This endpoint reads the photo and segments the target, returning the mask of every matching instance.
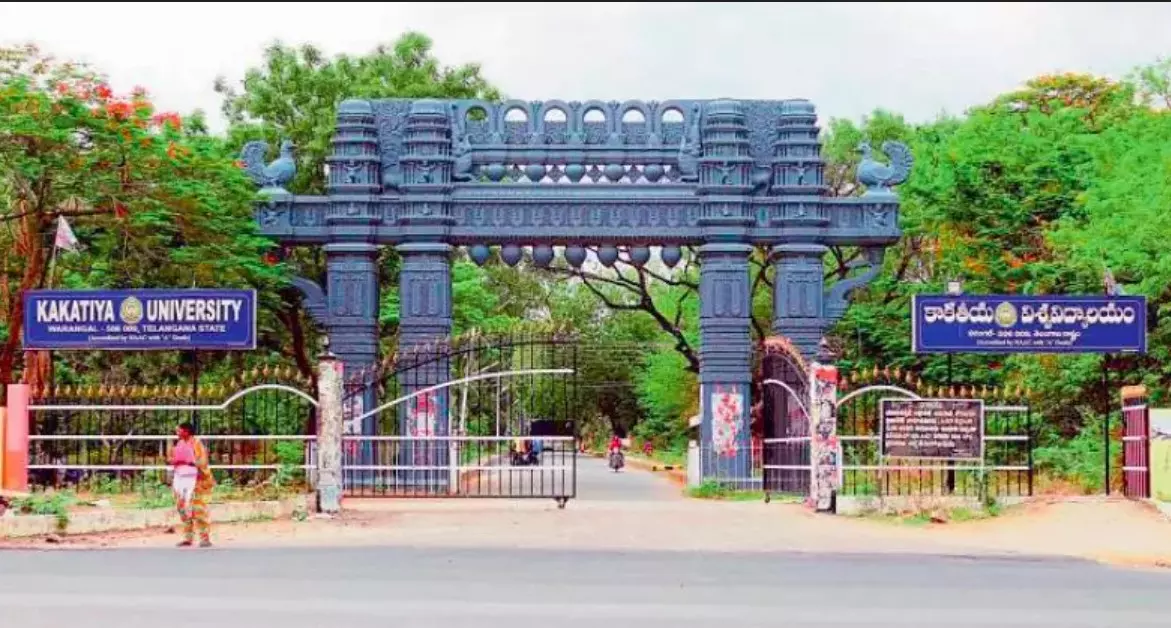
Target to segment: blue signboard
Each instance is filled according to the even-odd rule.
[[[915,353],[1146,353],[1146,298],[1141,296],[1018,296],[996,295],[931,296],[922,295],[912,298],[912,346]]]
[[[27,291],[24,295],[24,348],[31,350],[73,349],[78,350],[247,350],[256,347],[256,292],[251,290],[192,290],[175,290],[73,291],[55,290]]]

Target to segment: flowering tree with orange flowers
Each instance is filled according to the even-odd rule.
[[[43,287],[96,288],[231,286],[265,288],[280,280],[280,269],[263,261],[270,242],[255,234],[251,205],[256,193],[220,140],[207,135],[200,119],[184,120],[177,114],[157,111],[142,88],[125,95],[115,93],[100,75],[84,65],[58,61],[30,46],[0,49],[0,382],[11,381],[22,365],[26,380],[35,385],[46,380],[50,366],[43,355],[21,355],[22,292]],[[54,237],[60,217],[68,221],[83,248],[75,252],[55,248]]]

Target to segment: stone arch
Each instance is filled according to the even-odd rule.
[[[574,124],[573,120],[572,109],[569,104],[562,100],[551,100],[545,102],[541,108],[539,117],[535,118],[538,131],[548,139],[550,130],[547,124],[549,121],[549,114],[555,112],[560,112],[564,118],[564,137],[560,138],[563,143],[574,130]]]
[[[654,133],[653,114],[650,107],[642,101],[632,100],[622,103],[616,110],[616,124],[628,144],[646,144]],[[627,120],[633,114],[637,115],[642,120]]]
[[[609,134],[615,132],[615,117],[608,103],[598,100],[591,100],[583,103],[579,111],[575,121],[578,132],[588,137],[585,143],[604,143]],[[601,137],[592,142],[588,139],[590,131],[585,117],[595,110],[599,112],[604,118],[604,126]],[[593,120],[588,124],[594,124]]]
[[[507,144],[511,132],[508,119],[511,112],[519,110],[524,115],[525,123],[523,130],[521,132],[521,137],[526,137],[534,130],[534,119],[528,102],[514,99],[505,102],[499,105],[496,111],[495,124],[494,130]]]
[[[685,101],[671,100],[660,104],[653,120],[656,132],[665,145],[671,144],[677,145],[685,134],[693,116],[692,110],[694,103]]]
[[[635,111],[642,115],[643,120],[649,124],[653,117],[651,109],[644,101],[632,100],[623,103],[619,106],[618,113],[619,120],[625,121],[625,117],[630,111]]]
[[[453,128],[456,134],[464,133],[468,137],[468,144],[486,142],[492,126],[493,105],[484,101],[474,100],[472,101],[457,101],[452,104],[452,116]]]

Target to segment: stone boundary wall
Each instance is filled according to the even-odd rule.
[[[107,509],[71,513],[63,530],[59,528],[57,515],[10,515],[0,518],[0,540],[53,535],[75,535],[163,528],[180,525],[178,514],[174,508],[131,510]],[[239,522],[254,519],[291,517],[298,509],[308,513],[314,512],[310,498],[303,495],[282,501],[236,502],[210,504],[210,518],[213,523]]]

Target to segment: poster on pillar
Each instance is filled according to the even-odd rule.
[[[343,416],[344,434],[349,435],[358,435],[362,434],[361,423],[362,425],[361,417],[364,412],[364,406],[362,394],[351,394],[343,401]]]
[[[359,393],[350,395],[344,398],[342,406],[343,414],[343,436],[362,435],[362,422],[360,418],[364,412],[363,396]],[[352,460],[356,460],[358,445],[358,441],[352,439],[346,443],[346,453]]]
[[[743,394],[734,386],[717,386],[711,397],[710,406],[712,413],[712,447],[717,456],[732,457],[738,453],[744,402]]]
[[[438,392],[429,392],[417,396],[409,402],[407,415],[409,434],[413,437],[431,437],[436,435],[436,427],[439,414],[440,396]]]
[[[811,434],[812,482],[810,500],[816,510],[826,512],[835,508],[835,495],[842,485],[841,444],[837,434],[837,398],[838,372],[834,366],[814,363],[812,367],[812,395],[810,409]]]

